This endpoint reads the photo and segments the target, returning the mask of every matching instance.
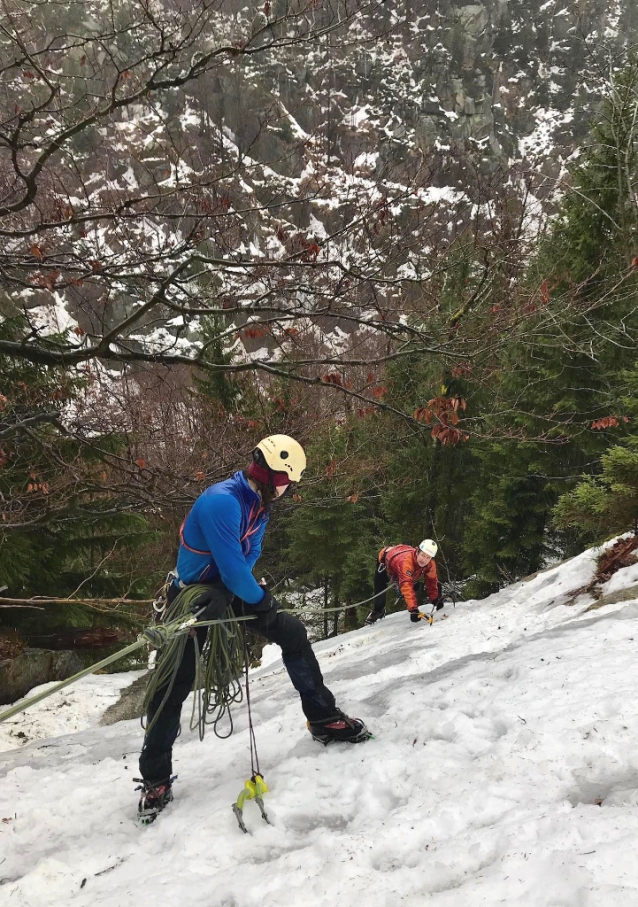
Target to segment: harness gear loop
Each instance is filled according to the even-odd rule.
[[[171,570],[167,575],[164,582],[157,592],[152,604],[154,618],[156,622],[163,622],[168,606],[168,592],[171,585],[176,578],[176,574]]]

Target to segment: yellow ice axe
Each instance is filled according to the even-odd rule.
[[[254,799],[260,809],[261,815],[266,823],[271,824],[266,813],[262,796],[269,790],[267,785],[263,778],[260,774],[254,774],[251,779],[244,782],[244,786],[232,808],[241,829],[244,833],[249,833],[243,821],[243,808],[246,801]]]

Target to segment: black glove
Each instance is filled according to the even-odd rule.
[[[228,590],[221,582],[207,586],[205,591],[195,598],[190,607],[191,612],[196,615],[199,621],[207,621],[220,619],[233,598],[233,593]]]
[[[422,617],[421,613],[417,610],[412,610],[408,613],[410,613],[410,621],[413,622],[419,622],[422,618]]]
[[[268,589],[266,589],[264,599],[256,605],[245,604],[243,611],[247,615],[254,613],[257,615],[258,619],[256,623],[258,628],[266,628],[276,619],[279,606],[279,602],[272,595]]]
[[[444,600],[442,595],[438,595],[440,596],[432,603],[434,608],[438,611],[439,610],[441,610],[444,606]]]

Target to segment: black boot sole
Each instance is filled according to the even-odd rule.
[[[364,726],[357,735],[347,738],[336,737],[328,734],[324,735],[319,735],[310,731],[313,740],[326,746],[332,743],[347,743],[354,744],[361,743],[374,738],[370,731]]]

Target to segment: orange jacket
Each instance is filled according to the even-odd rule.
[[[385,556],[385,564],[388,575],[398,586],[399,590],[403,596],[409,611],[418,610],[418,604],[414,588],[414,584],[423,579],[429,599],[433,603],[438,597],[438,578],[436,565],[433,558],[425,567],[420,567],[416,561],[417,549],[407,545],[398,545],[381,549],[378,559],[381,562]]]

